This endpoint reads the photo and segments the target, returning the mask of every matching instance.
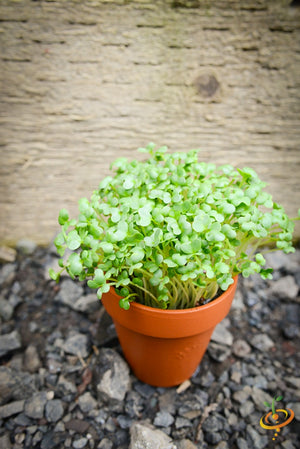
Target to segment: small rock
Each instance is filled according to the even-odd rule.
[[[12,447],[10,440],[10,438],[8,434],[3,434],[5,435],[0,436],[0,449],[11,449]]]
[[[45,412],[45,416],[48,422],[56,422],[60,419],[62,418],[64,411],[63,404],[62,406],[62,401],[57,399],[52,399],[54,400],[50,400],[46,403]]]
[[[18,400],[20,401],[9,402],[11,403],[1,406],[0,407],[0,419],[6,418],[22,412],[24,409],[24,405],[25,401],[23,400]],[[0,447],[1,449],[1,445]]]
[[[154,425],[156,426],[163,427],[167,427],[173,424],[174,420],[174,417],[168,412],[164,410],[157,413],[154,420]]]
[[[85,437],[82,437],[78,439],[74,441],[73,442],[72,447],[75,449],[83,449],[86,445],[88,441],[89,440]]]
[[[219,343],[223,345],[231,346],[233,341],[233,337],[231,333],[227,330],[228,325],[226,321],[227,320],[224,320],[218,324],[215,328],[211,337],[211,340],[217,343]]]
[[[61,285],[59,293],[55,296],[54,300],[61,303],[66,305],[72,308],[74,307],[74,303],[83,295],[83,290],[82,286],[77,283],[74,282],[70,279],[66,279],[62,281],[60,285]]]
[[[80,408],[83,413],[87,413],[96,408],[97,408],[97,402],[93,397],[90,392],[86,392],[78,398],[78,403]]]
[[[251,351],[251,348],[246,341],[241,339],[238,339],[234,341],[232,349],[234,355],[235,355],[238,357],[243,358],[247,356]]]
[[[285,449],[296,449],[294,445],[292,444],[291,440],[285,440],[285,441],[281,443],[282,447]]]
[[[177,449],[197,449],[197,447],[191,440],[187,439],[181,439],[183,440],[176,441],[176,443]]]
[[[289,276],[282,277],[276,281],[273,281],[273,282],[270,289],[272,294],[283,299],[294,299],[297,297],[299,288],[296,282],[292,276],[288,275]]]
[[[239,437],[238,439],[237,437],[237,443],[238,449],[250,449],[247,443],[247,441],[243,438]]]
[[[98,299],[96,294],[89,294],[85,296],[82,296],[74,302],[74,303],[72,308],[77,311],[85,313],[92,313],[100,309],[100,300]]]
[[[218,362],[222,362],[228,358],[231,352],[231,348],[225,346],[218,343],[210,342],[209,346],[208,347],[208,352],[211,358],[214,360]]]
[[[100,442],[97,447],[97,449],[112,449],[113,447],[113,442],[111,441],[107,438],[103,438]]]
[[[265,334],[256,334],[255,336],[251,338],[250,343],[252,346],[261,351],[267,351],[273,347],[274,346],[274,342]]]
[[[16,268],[16,264],[14,263],[9,263],[3,265],[0,270],[0,286],[3,286],[8,285],[13,281],[15,274]]]
[[[37,393],[36,393],[30,398],[25,401],[25,405],[24,409],[26,416],[27,416],[34,419],[39,419],[43,418],[44,414],[44,410],[47,400],[46,392],[39,392]]]
[[[112,449],[113,447],[113,442],[111,441],[107,438],[103,438],[99,444],[98,443],[97,449]]]
[[[265,448],[268,442],[268,436],[266,435],[261,436],[254,428],[249,425],[248,424],[246,429],[247,433],[247,439],[250,443],[250,447],[254,449],[261,449]]]
[[[265,407],[264,402],[267,402],[271,404],[273,398],[267,393],[263,390],[255,386],[252,389],[251,396],[255,404],[257,409],[261,411],[265,411]]]
[[[22,254],[27,255],[32,255],[36,249],[37,247],[36,243],[28,239],[24,239],[26,238],[19,240],[16,245],[17,250],[21,252]]]
[[[131,385],[129,373],[129,367],[122,357],[114,350],[109,348],[102,348],[99,352],[98,361],[94,371],[94,378],[98,395],[98,399],[102,399],[108,401],[115,401],[119,402],[123,401],[126,394],[129,390]]]
[[[14,310],[14,309],[10,303],[5,299],[0,298],[0,316],[4,321],[8,321],[12,318]]]
[[[12,333],[1,335],[0,338],[0,357],[14,350],[21,348],[21,337],[18,331],[15,330],[11,332]]]
[[[239,390],[233,393],[233,399],[241,404],[243,404],[249,397],[252,391],[251,387],[250,386],[246,386],[241,390]]]
[[[181,417],[177,417],[175,422],[175,426],[177,430],[178,429],[185,427],[192,427],[192,422],[186,418]]]
[[[24,369],[29,372],[32,373],[37,372],[41,366],[41,362],[39,356],[36,346],[32,345],[29,345],[26,349],[24,356]]]
[[[254,411],[254,406],[253,402],[247,400],[247,401],[243,403],[239,409],[239,411],[240,415],[244,418],[249,415]]]
[[[88,356],[89,354],[89,340],[87,335],[79,333],[77,333],[67,338],[67,339],[63,345],[63,350],[67,353],[75,355],[84,358]]]
[[[176,449],[176,447],[173,443],[170,437],[163,432],[154,428],[146,423],[137,423],[139,422],[133,424],[130,430],[130,442],[129,449]]]
[[[82,434],[86,433],[90,425],[90,423],[86,421],[77,419],[72,419],[65,423],[65,427],[67,430],[71,430],[76,432]]]
[[[12,400],[21,400],[29,398],[36,390],[33,377],[27,373],[23,373],[10,368],[6,366],[0,366],[0,405]]]

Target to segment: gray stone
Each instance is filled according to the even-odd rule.
[[[50,400],[46,403],[45,410],[45,416],[48,422],[56,422],[60,420],[62,418],[64,411],[63,405],[61,400],[57,399],[52,399],[54,400]]]
[[[233,344],[232,349],[233,354],[237,356],[238,357],[243,358],[247,356],[251,352],[251,348],[246,341],[241,339],[236,339]]]
[[[32,345],[29,345],[26,349],[24,356],[24,368],[25,370],[30,372],[31,373],[37,372],[41,366],[41,362],[39,356],[36,346]]]
[[[97,449],[112,449],[113,447],[113,442],[111,441],[107,438],[103,438],[99,444],[98,443]]]
[[[273,347],[274,346],[274,342],[265,334],[256,334],[255,336],[251,338],[250,343],[252,346],[261,351],[267,351]]]
[[[92,313],[100,309],[100,300],[98,299],[96,294],[90,294],[81,297],[75,301],[72,307],[74,310],[85,313]]]
[[[75,449],[83,449],[86,445],[88,441],[89,440],[85,437],[82,437],[78,439],[73,441],[72,447]]]
[[[197,449],[197,447],[191,440],[187,439],[183,439],[175,442],[177,449]]]
[[[0,449],[11,449],[12,447],[10,440],[9,434],[5,434],[1,436],[0,437]]]
[[[244,302],[243,295],[240,289],[237,289],[232,304],[231,309],[234,311],[239,311],[237,312],[245,311],[246,309]]]
[[[16,259],[17,253],[15,249],[5,246],[1,246],[0,249],[0,263],[11,263],[15,261]]]
[[[130,389],[131,383],[129,373],[129,367],[122,357],[114,350],[109,348],[102,348],[99,352],[98,360],[94,371],[94,375],[98,397],[99,400],[116,401],[118,402],[123,401],[126,394]]]
[[[289,276],[282,277],[276,281],[273,281],[271,286],[270,289],[271,293],[280,298],[285,299],[294,299],[297,297],[299,288],[293,276],[287,275]]]
[[[87,335],[79,333],[77,333],[67,338],[63,345],[63,350],[67,353],[75,355],[84,358],[88,356],[89,354],[89,339]]]
[[[267,393],[263,390],[255,386],[253,386],[251,395],[252,399],[255,404],[257,409],[261,411],[265,411],[265,407],[264,402],[267,402],[271,404],[273,398]]]
[[[231,348],[224,345],[218,343],[210,342],[209,346],[208,347],[208,352],[211,358],[216,361],[218,362],[222,362],[228,358],[231,352]]]
[[[9,264],[4,264],[0,270],[0,286],[4,286],[10,284],[14,278],[16,269],[16,265],[13,263],[7,263]]]
[[[26,373],[19,372],[6,366],[0,366],[0,405],[12,400],[20,400],[25,399],[31,397],[36,390],[33,377]]]
[[[227,328],[229,323],[225,318],[223,321],[218,324],[215,328],[211,337],[211,340],[217,343],[219,343],[223,345],[231,346],[233,341],[233,337],[232,335]]]
[[[223,421],[217,414],[215,415],[209,415],[208,418],[206,418],[202,425],[202,427],[203,431],[207,432],[211,432],[211,433],[215,432],[219,432],[223,429],[224,425]]]
[[[93,397],[90,392],[87,392],[78,397],[78,403],[80,408],[83,413],[87,413],[96,408],[97,408],[97,402]]]
[[[97,447],[97,449],[112,449],[113,445],[114,445],[112,441],[111,441],[107,438],[103,438],[103,440],[101,440]]]
[[[285,441],[281,443],[282,447],[285,449],[296,449],[294,445],[292,444],[291,440],[285,440]]]
[[[173,424],[174,420],[174,417],[168,412],[164,410],[163,411],[159,411],[156,415],[154,421],[154,425],[156,426],[163,427],[167,427]]]
[[[241,404],[243,404],[249,397],[252,391],[251,387],[250,386],[246,386],[241,390],[239,390],[233,393],[233,399]]]
[[[186,418],[181,417],[177,417],[175,422],[175,426],[177,430],[178,429],[185,427],[190,427],[192,426],[192,422]]]
[[[243,438],[239,437],[238,439],[237,437],[237,443],[238,449],[251,449],[249,445],[248,447],[247,441]]]
[[[265,448],[268,442],[268,436],[266,435],[260,435],[252,426],[248,425],[247,426],[246,430],[247,434],[247,440],[249,443],[251,448],[256,449],[261,449]]]
[[[43,418],[45,406],[47,402],[47,396],[46,392],[37,392],[39,393],[35,393],[32,397],[27,399],[25,403],[24,411],[26,415],[27,416],[34,419],[39,419]]]
[[[177,449],[173,443],[170,437],[163,432],[154,428],[146,423],[141,423],[135,422],[132,426],[130,430],[130,442],[129,449]]]
[[[14,310],[14,309],[7,299],[0,298],[0,316],[4,321],[8,321],[12,318]]]
[[[21,337],[18,331],[16,330],[15,330],[10,333],[6,334],[0,336],[0,357],[14,350],[21,348]]]
[[[247,400],[247,401],[242,404],[239,408],[239,412],[242,417],[244,418],[249,415],[254,411],[254,405],[252,401]]]
[[[74,307],[74,303],[83,295],[83,290],[82,286],[77,283],[76,283],[70,279],[65,279],[61,282],[60,286],[61,285],[59,293],[55,296],[54,300],[61,303],[66,305],[72,308]]]
[[[0,419],[6,418],[17,414],[22,412],[24,409],[24,400],[20,400],[18,401],[14,401],[2,406],[0,406]]]
[[[17,250],[21,252],[22,254],[29,255],[33,254],[37,247],[36,243],[31,240],[27,239],[24,238],[19,240],[16,245]]]

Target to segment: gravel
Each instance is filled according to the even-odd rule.
[[[276,435],[276,449],[295,449],[300,446],[298,427],[300,418],[299,404],[300,388],[299,340],[300,308],[299,303],[300,251],[288,256],[280,253],[271,253],[267,256],[268,264],[274,267],[274,281],[263,281],[256,276],[239,280],[238,290],[229,315],[214,331],[210,345],[200,365],[190,380],[180,386],[172,388],[156,388],[138,381],[132,373],[123,357],[112,322],[97,299],[95,293],[84,284],[65,278],[58,284],[48,278],[47,272],[48,266],[55,266],[57,260],[51,249],[40,248],[26,240],[18,243],[17,252],[1,247],[2,260],[6,260],[0,267],[0,449],[129,449],[260,449],[274,447],[274,431],[261,428],[259,420],[268,410],[264,402],[271,403],[274,396],[284,396],[279,407],[293,409],[296,418]]]

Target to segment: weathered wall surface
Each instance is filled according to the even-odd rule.
[[[275,199],[283,204],[290,215],[296,216],[299,203],[300,79],[300,9],[283,0],[228,0],[154,1],[147,0],[41,1],[16,1],[2,0],[0,4],[1,74],[0,96],[1,100],[0,240],[11,245],[23,236],[39,243],[48,243],[58,229],[56,222],[59,208],[66,207],[75,213],[78,198],[89,195],[109,171],[109,165],[118,156],[136,157],[135,149],[151,141],[169,146],[172,151],[202,148],[202,160],[252,167],[266,180]]]

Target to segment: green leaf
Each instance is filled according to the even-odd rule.
[[[276,401],[281,401],[283,398],[283,396],[278,396],[276,399]]]
[[[266,407],[270,408],[272,406],[266,401],[263,402],[263,403]]]
[[[120,298],[119,304],[122,309],[127,310],[130,308],[130,303],[128,299],[124,298],[122,298],[121,300]]]
[[[77,276],[81,273],[83,266],[82,267],[82,262],[80,258],[80,255],[76,253],[74,253],[70,255],[68,259],[69,265],[69,269],[72,273],[73,275]]]
[[[104,254],[113,254],[114,252],[114,245],[112,243],[108,242],[104,242],[106,241],[99,243],[99,247],[103,250]]]
[[[52,279],[57,282],[58,282],[59,278],[60,278],[60,274],[55,272],[51,267],[49,270],[49,274],[51,278]]]
[[[68,220],[69,218],[69,214],[67,210],[65,209],[61,209],[59,213],[59,216],[58,221],[60,225],[64,225]]]
[[[67,236],[66,242],[69,249],[71,250],[75,250],[79,248],[81,244],[81,239],[77,231],[76,230],[72,230]]]
[[[135,248],[134,247],[132,253],[129,258],[130,262],[134,263],[135,264],[139,262],[143,259],[145,254],[142,248],[138,247]]]

